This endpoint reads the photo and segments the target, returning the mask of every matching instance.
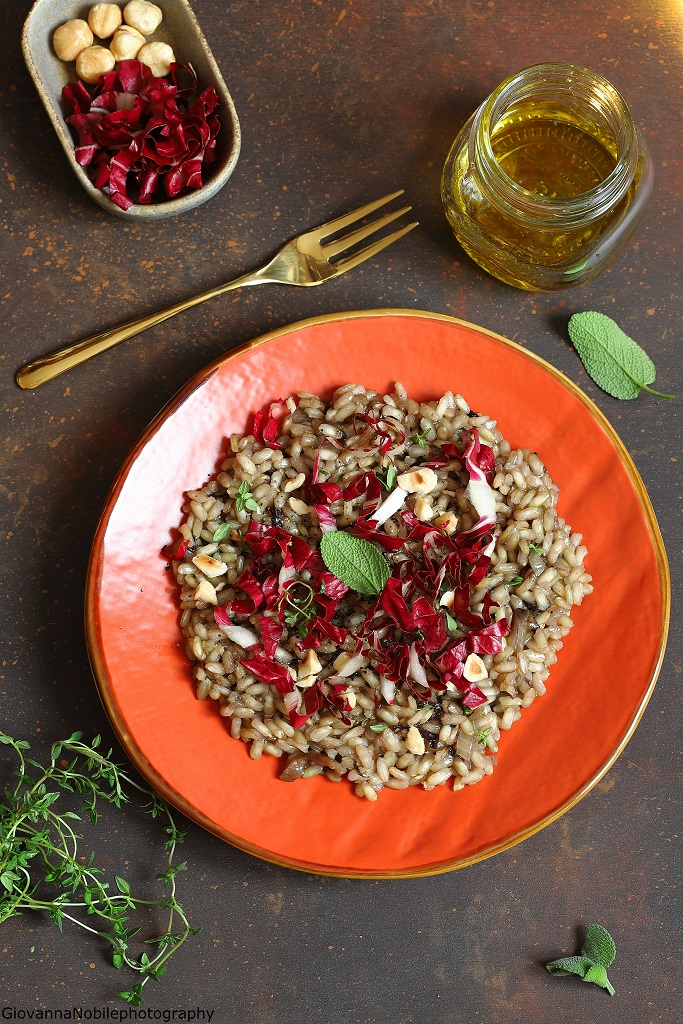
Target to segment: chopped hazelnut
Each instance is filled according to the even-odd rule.
[[[295,477],[288,480],[285,484],[283,490],[287,493],[299,489],[305,481],[306,478],[304,473],[300,473]]]
[[[76,60],[76,70],[78,77],[88,84],[95,84],[102,75],[112,70],[116,63],[115,58],[109,49],[98,45],[94,45],[86,48],[80,52]]]
[[[193,563],[206,577],[213,578],[222,575],[227,572],[227,564],[208,555],[198,555],[192,558]]]
[[[306,515],[309,511],[309,506],[301,499],[290,497],[288,500],[289,505],[294,513],[300,516]]]
[[[85,20],[81,19],[72,19],[59,26],[54,33],[52,41],[54,50],[58,58],[67,62],[75,61],[81,52],[93,44],[93,33]]]
[[[463,675],[466,680],[470,682],[480,682],[488,677],[488,673],[485,664],[479,655],[473,653],[468,656],[465,662],[463,670]]]
[[[437,517],[434,521],[435,525],[443,529],[448,536],[452,535],[457,529],[458,520],[455,514],[449,511]]]
[[[125,22],[145,35],[150,35],[157,29],[163,18],[162,10],[156,5],[145,0],[132,0],[124,6],[123,17]]]
[[[205,580],[200,582],[194,592],[193,598],[197,601],[209,604],[216,605],[218,601],[217,593],[214,586],[209,581]]]
[[[419,493],[424,494],[432,491],[435,487],[438,481],[436,474],[431,468],[425,467],[404,473],[398,476],[397,481],[398,486],[409,493]]]
[[[423,497],[419,496],[415,499],[414,510],[417,519],[424,522],[431,520],[434,514],[434,508]]]
[[[409,751],[414,754],[420,755],[425,753],[425,747],[424,738],[416,726],[411,726],[408,731],[406,739],[406,745]]]
[[[314,650],[309,650],[306,654],[305,658],[299,664],[297,675],[297,679],[299,683],[308,677],[315,676],[321,671],[322,666]]]
[[[121,11],[117,4],[109,3],[96,3],[90,9],[88,16],[88,24],[94,35],[101,39],[106,39],[113,35],[113,34],[121,24],[122,18]]]

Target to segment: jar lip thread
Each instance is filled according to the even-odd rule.
[[[600,216],[607,211],[629,186],[635,175],[638,161],[638,146],[637,131],[623,97],[608,81],[598,74],[572,64],[558,62],[536,65],[518,72],[502,82],[474,114],[470,143],[470,158],[481,172],[482,182],[495,192],[497,203],[503,202],[541,218],[571,220],[591,215]],[[587,191],[566,197],[550,197],[529,191],[508,176],[495,156],[491,140],[492,130],[515,99],[525,98],[542,89],[564,95],[575,108],[580,103],[590,105],[594,116],[599,114],[613,135],[617,152],[615,167],[603,181]]]

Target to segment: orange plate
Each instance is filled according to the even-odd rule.
[[[575,385],[545,362],[506,339],[470,324],[435,314],[398,310],[372,310],[328,316],[286,327],[228,354],[198,374],[151,424],[126,461],[109,496],[94,541],[88,579],[86,610],[89,651],[103,701],[130,759],[155,789],[192,819],[231,844],[267,860],[306,871],[355,877],[397,877],[436,873],[470,864],[511,846],[556,819],[594,786],[625,746],[650,698],[663,656],[669,612],[668,568],[656,519],[641,480],[621,441],[599,410]],[[463,394],[472,407],[493,416],[512,445],[537,449],[560,488],[560,514],[585,536],[595,591],[575,613],[575,626],[551,673],[547,695],[535,702],[501,741],[497,771],[478,785],[456,793],[449,787],[383,792],[375,804],[355,797],[350,784],[317,779],[290,784],[277,780],[278,761],[268,756],[252,762],[245,744],[233,740],[213,701],[197,702],[180,635],[175,584],[162,551],[180,522],[185,490],[200,487],[219,465],[230,432],[243,432],[250,413],[273,400],[301,390],[329,397],[334,388],[351,381],[385,392],[398,378],[415,399],[436,398],[449,389]]]

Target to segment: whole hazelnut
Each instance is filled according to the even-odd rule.
[[[64,61],[75,61],[81,51],[93,44],[93,35],[86,21],[79,19],[72,19],[59,26],[54,33],[52,43],[57,57]]]
[[[135,29],[126,25],[122,25],[115,33],[110,44],[110,49],[116,60],[119,61],[128,60],[137,58],[139,51],[145,44],[145,37]]]
[[[138,54],[138,60],[149,67],[155,77],[160,78],[165,76],[169,73],[171,63],[175,62],[175,57],[171,46],[162,42],[151,42],[142,47]]]
[[[90,9],[88,16],[88,24],[94,35],[101,39],[106,39],[113,35],[113,34],[120,25],[122,20],[122,16],[120,8],[116,4],[108,3],[96,3]]]
[[[145,0],[131,0],[126,5],[123,13],[124,21],[145,35],[150,35],[157,29],[163,18],[162,10],[156,5]]]
[[[95,45],[82,50],[76,61],[76,71],[80,79],[89,84],[95,84],[102,75],[112,70],[116,64],[114,56],[108,48]]]

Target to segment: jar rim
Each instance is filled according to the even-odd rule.
[[[592,216],[601,217],[629,187],[635,175],[638,158],[637,130],[625,101],[617,89],[599,74],[581,66],[563,62],[547,62],[522,69],[504,80],[474,114],[472,135],[477,163],[484,172],[484,180],[495,178],[495,193],[497,198],[536,217],[567,220]],[[495,156],[491,142],[491,132],[512,100],[525,92],[529,93],[544,88],[551,88],[571,96],[574,105],[588,100],[588,93],[577,95],[576,89],[593,89],[593,98],[603,106],[601,114],[613,134],[617,152],[615,166],[608,176],[591,189],[568,197],[544,196],[524,188],[507,174]],[[597,106],[591,103],[597,115]]]

